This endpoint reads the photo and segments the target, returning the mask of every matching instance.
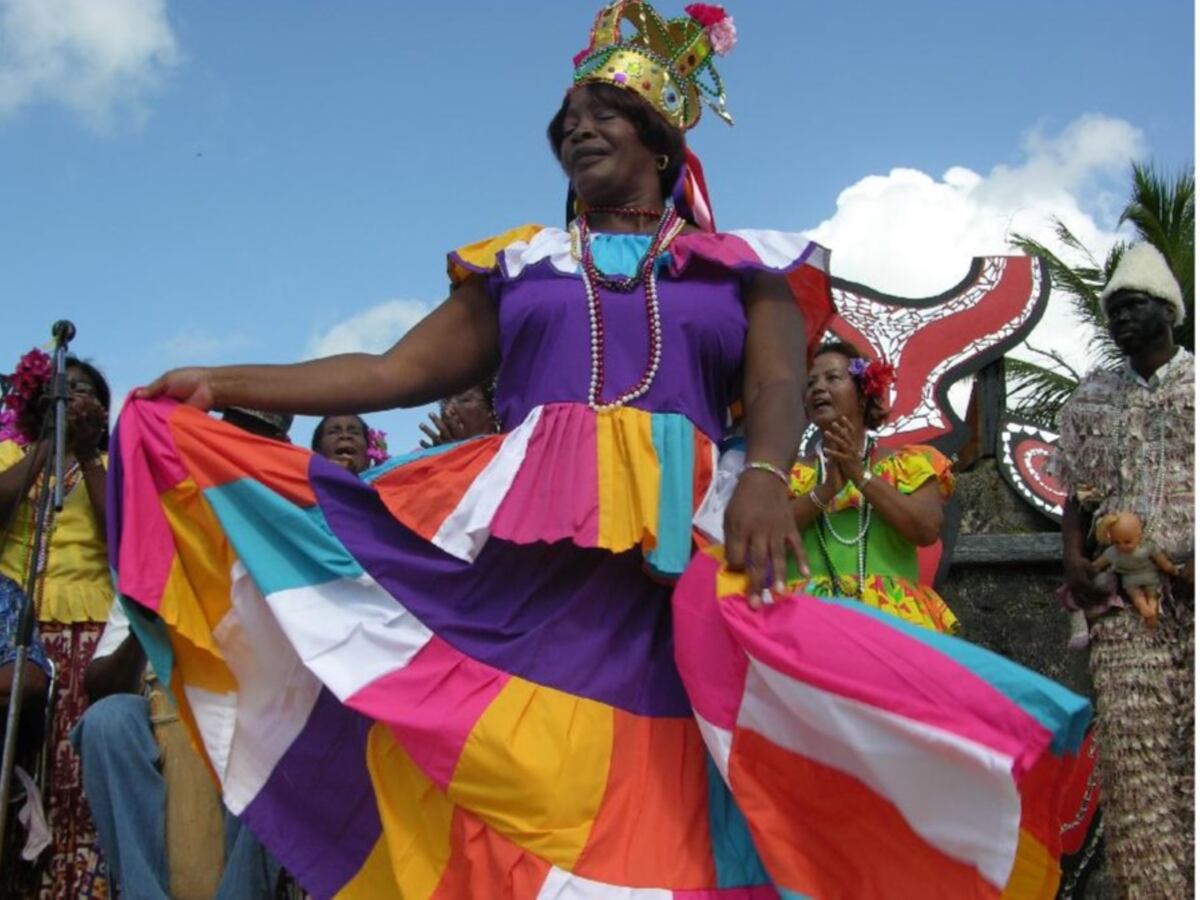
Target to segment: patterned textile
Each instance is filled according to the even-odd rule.
[[[1123,896],[1172,896],[1190,894],[1194,829],[1193,588],[1175,582],[1175,597],[1164,600],[1160,629],[1153,633],[1128,609],[1114,609],[1092,624],[1090,660],[1097,705],[1097,736],[1104,801],[1105,850]],[[1062,410],[1060,446],[1053,463],[1070,494],[1096,516],[1128,509],[1144,519],[1145,537],[1177,561],[1192,557],[1194,540],[1194,357],[1181,349],[1149,379],[1140,378],[1127,363],[1121,370],[1091,372]]]
[[[21,587],[7,576],[0,575],[0,666],[11,665],[16,658],[16,645],[20,611],[25,595]],[[49,675],[50,670],[37,626],[35,622],[27,658]]]
[[[1060,412],[1060,440],[1051,468],[1067,489],[1095,516],[1122,510],[1135,512],[1146,524],[1145,538],[1161,547],[1172,559],[1191,556],[1194,538],[1194,468],[1195,386],[1194,356],[1181,349],[1149,382],[1139,378],[1128,365],[1116,371],[1097,370],[1087,376]]]
[[[88,705],[83,688],[83,676],[102,628],[97,622],[68,625],[44,623],[40,626],[47,654],[56,670],[56,703],[51,732],[46,738],[51,749],[50,768],[44,800],[53,843],[33,865],[18,862],[6,867],[0,886],[6,896],[47,900],[106,898],[108,894],[105,870],[90,812],[83,793],[78,758],[68,740],[68,734]]]
[[[869,606],[896,616],[912,624],[951,634],[958,631],[959,623],[951,610],[933,589],[919,582],[917,548],[902,538],[890,524],[877,515],[871,521],[867,537],[866,562],[867,580],[861,600]],[[873,462],[871,468],[875,476],[908,495],[931,480],[935,481],[942,498],[950,498],[954,489],[954,479],[948,459],[933,447],[911,444]],[[821,597],[854,597],[857,593],[857,550],[827,538],[826,545],[835,573],[829,572],[815,524],[803,535],[812,578],[797,589]],[[830,521],[840,534],[856,534],[862,495],[852,483],[848,483],[830,505]],[[792,489],[800,496],[805,496],[818,485],[818,471],[815,463],[801,461],[792,469]]]
[[[1091,628],[1090,662],[1097,704],[1097,742],[1104,797],[1105,853],[1121,897],[1190,897],[1193,808],[1191,753],[1194,743],[1190,677],[1183,676],[1190,667],[1177,662],[1180,647],[1190,646],[1191,616],[1179,616],[1177,604],[1165,604],[1158,629],[1152,633],[1135,613],[1120,609],[1096,621]]]

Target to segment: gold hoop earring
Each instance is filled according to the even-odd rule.
[[[666,170],[670,162],[669,156],[663,154],[655,157],[657,169],[661,172]]]

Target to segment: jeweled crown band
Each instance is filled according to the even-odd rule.
[[[713,54],[723,55],[733,48],[737,33],[732,18],[719,6],[692,4],[686,8],[687,16],[665,21],[650,4],[637,0],[616,0],[600,11],[592,28],[588,47],[575,57],[574,84],[607,83],[636,92],[646,100],[670,123],[683,131],[691,128],[699,121],[702,103],[706,102],[721,118],[730,123],[723,83],[713,64]],[[627,37],[620,32],[625,22],[633,26],[637,33]]]

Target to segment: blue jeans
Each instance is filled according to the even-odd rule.
[[[71,742],[81,757],[83,788],[93,815],[101,847],[120,896],[132,900],[169,900],[168,877],[165,844],[165,783],[159,767],[160,751],[151,729],[147,699],[134,694],[117,694],[105,698],[90,706],[70,734]],[[257,900],[272,897],[280,866],[265,851],[251,832],[226,810],[226,864],[216,895],[217,900]]]

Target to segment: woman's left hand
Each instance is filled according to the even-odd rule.
[[[732,571],[745,571],[748,579],[748,604],[755,609],[762,607],[767,587],[779,594],[786,592],[787,556],[789,552],[796,559],[801,575],[808,576],[808,568],[802,540],[795,524],[788,491],[772,473],[748,468],[742,475],[725,513],[725,538],[726,562]]]

